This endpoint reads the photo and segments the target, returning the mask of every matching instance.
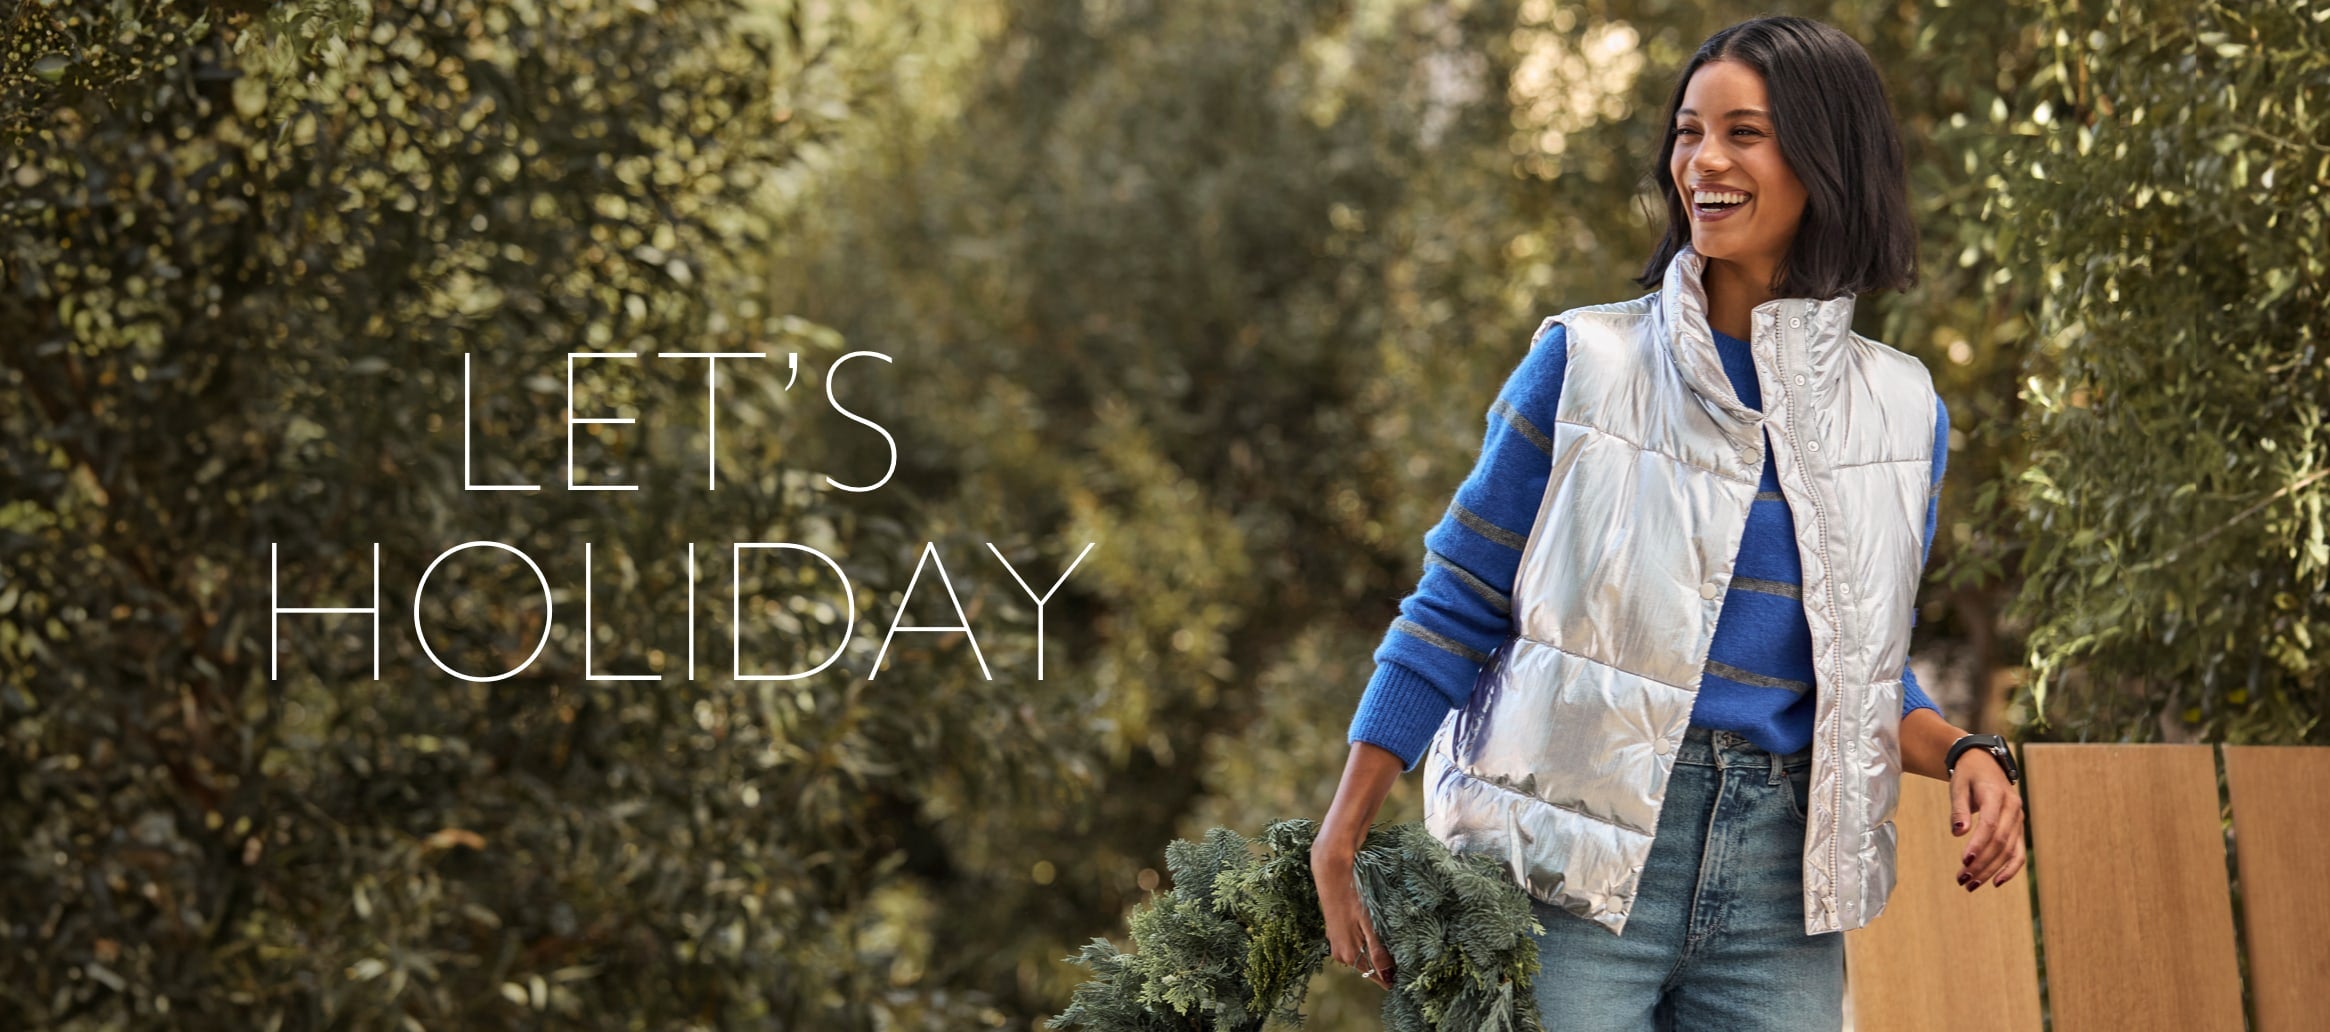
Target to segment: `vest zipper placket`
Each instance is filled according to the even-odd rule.
[[[1828,883],[1826,905],[1834,921],[1837,902],[1834,894],[1838,883],[1837,843],[1838,826],[1841,822],[1843,776],[1840,770],[1834,779],[1836,786],[1832,803],[1830,833],[1827,852]],[[1804,452],[1797,430],[1798,398],[1788,385],[1784,371],[1778,378],[1782,392],[1787,398],[1791,415],[1785,428],[1801,472]],[[1806,497],[1812,501],[1820,540],[1828,541],[1825,511],[1812,485],[1812,477],[1804,476]],[[1833,723],[1830,741],[1832,765],[1839,763],[1841,754],[1841,727],[1844,714],[1840,711]],[[1834,607],[1833,588],[1822,599],[1833,626],[1841,629],[1841,621]],[[1776,343],[1781,339],[1780,316],[1776,311],[1770,319],[1770,331]],[[1842,637],[1841,633],[1831,636],[1831,664],[1834,668],[1836,641]],[[1823,556],[1824,577],[1833,577],[1835,573]],[[1842,707],[1841,697],[1831,704]]]

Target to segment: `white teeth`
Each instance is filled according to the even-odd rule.
[[[1716,203],[1744,203],[1747,198],[1747,194],[1735,192],[1722,192],[1699,190],[1694,192],[1693,199],[1693,204]]]

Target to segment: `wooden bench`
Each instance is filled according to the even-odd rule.
[[[2023,767],[2028,863],[2008,884],[1967,893],[1955,881],[1964,839],[1950,835],[1948,786],[1934,779],[1904,775],[1898,815],[1897,884],[1885,910],[1869,925],[1845,934],[1852,1032],[2041,1032],[2043,1010],[2056,1032],[2239,1032],[2253,1016],[2255,1032],[2330,1030],[2330,747],[2222,746],[2225,804],[2220,804],[2217,745],[2033,744],[2017,749]],[[2237,871],[2240,887],[2238,937],[2230,873]],[[2243,1014],[2244,963],[2253,1015]]]

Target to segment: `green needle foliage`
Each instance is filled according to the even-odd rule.
[[[1271,823],[1259,844],[1223,827],[1211,828],[1200,843],[1177,839],[1165,851],[1174,886],[1135,910],[1128,924],[1139,951],[1126,954],[1104,939],[1095,939],[1071,959],[1096,975],[1074,991],[1071,1006],[1051,1022],[1052,1029],[1121,1032],[1258,1030],[1273,1020],[1300,1027],[1307,985],[1330,955],[1308,856],[1318,825],[1305,818]],[[1372,828],[1355,860],[1361,896],[1394,959],[1395,986],[1384,1002],[1383,1027],[1394,1032],[1450,1029],[1532,1031],[1540,1029],[1529,988],[1538,965],[1531,932],[1542,931],[1523,892],[1492,857],[1450,853],[1418,822]]]

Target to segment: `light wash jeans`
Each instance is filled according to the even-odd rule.
[[[1844,933],[1804,934],[1801,863],[1811,750],[1780,757],[1732,732],[1691,727],[1676,758],[1655,837],[1623,935],[1533,898],[1532,909],[1547,933],[1537,939],[1541,966],[1532,987],[1547,1032],[1635,1032],[1639,1030],[1725,1030],[1729,1032],[1837,1032],[1843,1025]]]

